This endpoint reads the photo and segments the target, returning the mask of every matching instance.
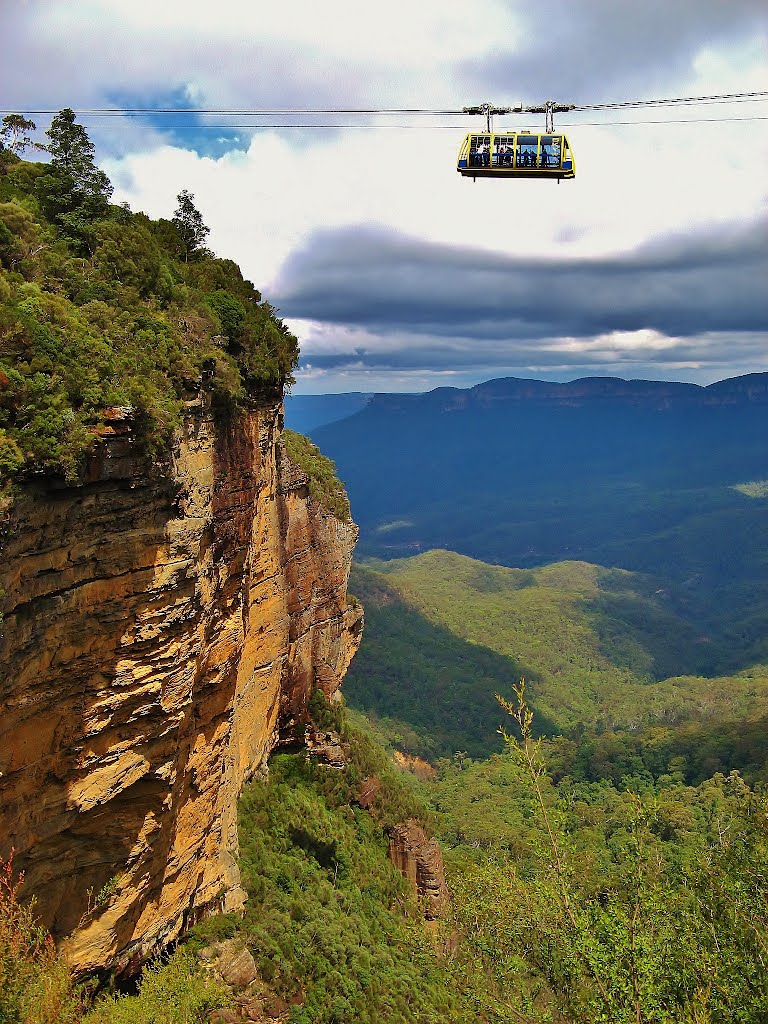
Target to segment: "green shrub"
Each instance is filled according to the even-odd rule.
[[[308,476],[310,495],[343,522],[351,522],[351,516],[349,503],[343,483],[338,479],[334,462],[322,454],[309,438],[290,430],[284,430],[283,435],[287,456]]]
[[[293,336],[235,264],[202,250],[196,262],[180,261],[178,232],[171,222],[159,222],[102,201],[109,183],[94,178],[98,202],[69,205],[69,178],[61,195],[47,196],[45,187],[65,179],[50,172],[50,166],[18,162],[0,180],[0,309],[0,427],[4,431],[0,454],[0,474],[9,477],[44,471],[76,479],[105,408],[132,405],[140,449],[153,458],[161,453],[181,421],[186,398],[207,390],[217,411],[238,412],[253,396],[279,398],[297,363],[299,346]],[[80,139],[88,158],[87,135]]]
[[[85,1016],[83,1024],[182,1024],[203,1024],[212,1010],[228,1005],[230,997],[224,985],[208,978],[202,973],[195,957],[187,951],[181,950],[173,954],[166,963],[148,968],[143,974],[137,995],[107,997]]]
[[[7,860],[0,859],[0,1024],[74,1024],[81,1019],[81,1003],[73,989],[67,964],[57,954],[51,937],[36,920],[33,905],[20,902],[19,892],[23,878],[14,878],[12,856]]]

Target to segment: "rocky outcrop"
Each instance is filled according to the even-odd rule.
[[[441,916],[448,904],[449,897],[445,878],[442,854],[436,839],[428,837],[416,819],[410,819],[390,829],[388,854],[391,861],[411,884],[413,892],[422,902],[427,920],[434,920]]]
[[[48,482],[26,487],[6,522],[0,573],[0,668],[0,854],[13,849],[45,924],[60,938],[77,971],[114,967],[124,970],[174,939],[185,926],[209,911],[235,909],[243,903],[237,868],[236,800],[244,783],[258,771],[281,738],[303,737],[308,697],[319,686],[329,698],[338,687],[360,639],[362,611],[347,604],[346,587],[356,531],[311,501],[305,477],[287,461],[280,440],[282,405],[268,404],[218,427],[206,410],[193,404],[166,466],[155,469],[137,456],[129,423],[116,410],[81,487]]]
[[[393,761],[396,766],[403,771],[407,771],[423,781],[431,781],[437,778],[437,774],[436,769],[428,762],[416,755],[412,755],[398,750],[393,751]]]

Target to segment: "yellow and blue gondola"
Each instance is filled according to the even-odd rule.
[[[561,134],[539,134],[526,131],[469,133],[464,139],[460,149],[457,164],[457,172],[467,177],[513,178],[568,179],[575,177],[575,162],[567,137]]]

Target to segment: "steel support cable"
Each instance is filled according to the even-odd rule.
[[[318,114],[365,115],[411,115],[448,116],[464,114],[470,110],[484,113],[488,107],[506,113],[539,113],[545,111],[547,104],[495,107],[489,103],[470,108],[368,108],[338,107],[316,108],[83,108],[74,112],[79,116],[100,117],[113,117],[187,114],[205,116],[280,116]],[[599,104],[554,104],[556,112],[598,110],[755,101],[768,99],[768,90],[698,96],[619,101]],[[60,110],[51,108],[0,108],[0,114],[19,113],[35,115],[57,114]]]
[[[312,130],[318,129],[325,130],[355,129],[360,130],[408,130],[429,131],[437,130],[458,131],[466,131],[466,124],[457,125],[377,124],[345,123],[322,124],[302,123],[260,123],[256,124],[206,123],[189,122],[181,124],[167,124],[163,127],[168,130],[184,129],[197,130],[244,131],[287,130],[293,129]],[[586,122],[580,121],[568,122],[565,128],[592,126],[600,127],[615,126],[715,123],[768,120],[768,115],[747,115],[704,118],[670,118],[658,120],[598,121]]]

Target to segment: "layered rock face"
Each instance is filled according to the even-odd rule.
[[[427,920],[434,920],[440,917],[449,904],[449,895],[445,877],[442,853],[436,840],[428,837],[416,819],[409,819],[390,830],[388,853],[390,859],[409,882],[414,893],[423,901],[424,913]]]
[[[15,866],[25,871],[25,889],[36,896],[38,910],[80,972],[111,966],[124,970],[169,942],[186,926],[209,911],[235,909],[243,902],[237,867],[236,801],[241,789],[280,741],[303,735],[307,699],[316,686],[333,695],[359,643],[363,613],[347,604],[346,587],[356,532],[310,500],[306,478],[288,462],[281,444],[282,405],[272,403],[218,428],[204,409],[193,406],[164,471],[152,470],[135,455],[129,427],[116,416],[82,486],[29,487],[13,509],[6,527],[0,571],[0,854],[15,849]]]

